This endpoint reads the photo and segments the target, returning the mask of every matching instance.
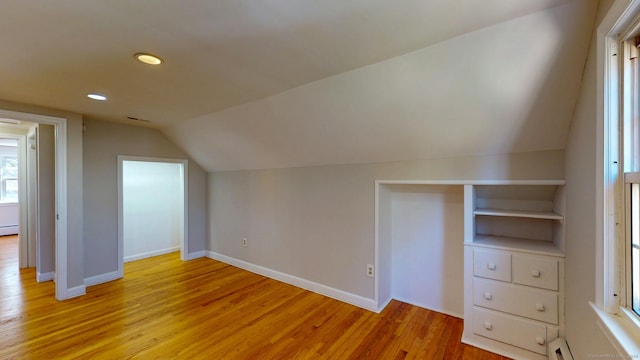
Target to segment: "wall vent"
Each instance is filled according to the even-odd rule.
[[[150,122],[150,120],[144,119],[139,118],[131,116],[126,116],[126,119],[134,121],[146,122]]]

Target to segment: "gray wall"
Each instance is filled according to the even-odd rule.
[[[83,153],[84,159],[84,202],[85,218],[84,223],[85,245],[84,255],[85,267],[85,277],[91,277],[116,271],[118,263],[117,254],[118,237],[117,168],[117,155],[123,155],[183,159],[188,159],[189,219],[188,229],[189,235],[189,253],[205,250],[206,242],[206,174],[198,164],[190,160],[187,155],[173,144],[158,130],[149,128],[86,119],[85,125]]]
[[[562,179],[564,175],[564,151],[547,151],[506,155],[441,159],[356,165],[344,165],[211,173],[208,179],[209,191],[210,236],[208,247],[212,251],[371,299],[374,297],[374,280],[365,276],[366,263],[374,263],[374,180],[406,179],[410,180],[523,179]],[[248,237],[248,247],[242,247],[240,240]],[[462,262],[462,253],[459,258],[451,260]]]
[[[37,227],[36,234],[39,245],[39,256],[38,273],[46,273],[55,271],[55,221],[56,223],[55,191],[55,127],[51,125],[39,124],[37,127],[37,143],[36,147],[37,161],[37,210],[38,214],[36,219],[37,223]]]
[[[595,315],[587,302],[595,300],[596,291],[595,287],[596,227],[596,135],[596,45],[595,34],[592,40],[584,75],[581,93],[576,109],[566,149],[566,241],[567,250],[566,265],[566,337],[575,359],[584,359],[601,355],[617,355],[617,353],[605,337],[597,324]],[[605,1],[599,10],[599,19],[604,15]]]

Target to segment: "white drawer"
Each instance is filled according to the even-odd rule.
[[[546,326],[533,323],[523,319],[519,319],[495,313],[484,309],[474,308],[473,323],[473,332],[478,335],[516,346],[524,349],[544,355],[547,355],[547,346],[548,340],[554,340],[548,337]]]
[[[478,249],[474,249],[474,275],[491,279],[509,282],[511,281],[511,254],[506,252],[493,250]]]
[[[558,324],[558,294],[551,292],[527,287],[519,286],[478,278],[473,278],[474,305],[480,306],[553,324]]]
[[[559,264],[558,259],[540,256],[514,254],[512,258],[513,281],[515,283],[558,291],[558,274]]]

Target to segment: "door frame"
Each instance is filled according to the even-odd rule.
[[[25,189],[26,177],[26,134],[13,133],[4,129],[0,128],[0,138],[17,140],[18,176],[19,185],[18,202],[19,215],[18,228],[19,241],[18,246],[18,260],[19,268],[33,267],[36,263],[35,258],[35,241],[30,243],[28,231],[24,228],[26,224],[26,192],[22,189]]]
[[[0,118],[44,124],[53,125],[55,129],[55,176],[56,180],[55,189],[56,228],[55,233],[55,297],[59,300],[63,300],[78,295],[68,289],[67,265],[68,261],[67,214],[67,119],[58,117],[0,109]]]
[[[124,220],[123,197],[123,163],[126,161],[151,162],[178,164],[182,164],[183,186],[183,240],[180,245],[180,256],[182,261],[188,260],[188,169],[188,160],[182,159],[161,158],[123,155],[118,155],[117,159],[118,203],[118,270],[117,268],[118,277],[124,277],[124,249],[123,224]]]

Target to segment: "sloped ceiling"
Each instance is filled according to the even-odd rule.
[[[577,1],[503,22],[444,41],[407,54],[301,86],[272,96],[189,120],[166,129],[167,134],[191,153],[202,165],[211,170],[230,170],[373,162],[564,149],[579,90],[594,19],[595,3]]]
[[[209,171],[384,161],[563,148],[578,91],[595,11],[596,1],[538,0],[350,0],[254,0],[160,2],[152,0],[121,1],[67,0],[54,2],[11,1],[2,4],[0,75],[0,99],[69,110],[108,121],[123,121],[127,115],[152,121],[148,124],[161,129]],[[167,62],[156,69],[133,61],[131,54],[142,51],[160,54]],[[98,103],[84,97],[89,91],[109,95],[108,102]]]

